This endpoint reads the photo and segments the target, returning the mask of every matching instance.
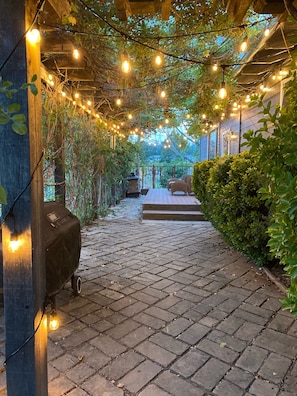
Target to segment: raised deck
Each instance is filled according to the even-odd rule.
[[[191,221],[204,221],[205,219],[200,209],[200,203],[194,196],[176,192],[173,196],[167,189],[163,188],[164,189],[150,189],[144,199],[142,206],[142,218],[145,220],[168,220]]]

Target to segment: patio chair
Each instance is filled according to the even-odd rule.
[[[190,194],[192,193],[191,182],[191,175],[184,175],[183,174],[182,179],[178,179],[174,178],[173,179],[169,179],[168,184],[168,189],[170,189],[172,194],[178,191],[183,192],[186,194]]]

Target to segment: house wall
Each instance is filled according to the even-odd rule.
[[[248,149],[247,147],[241,147],[241,145],[245,140],[243,136],[249,129],[256,130],[262,126],[258,121],[263,116],[258,112],[262,110],[255,106],[250,108],[247,103],[243,103],[240,110],[234,111],[234,115],[221,122],[216,130],[213,131],[209,134],[200,138],[200,161],[220,156],[235,154]],[[284,82],[282,81],[274,84],[266,94],[264,102],[266,104],[271,101],[272,110],[277,103],[278,104],[282,105],[283,97],[283,88]],[[215,147],[215,151],[213,151],[213,147]]]

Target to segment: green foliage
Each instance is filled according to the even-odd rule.
[[[195,194],[202,204],[202,210],[206,217],[222,234],[231,246],[245,254],[254,260],[257,264],[262,264],[270,259],[269,250],[267,246],[268,239],[267,232],[269,213],[269,209],[259,197],[258,190],[263,184],[264,175],[256,165],[253,156],[246,152],[240,154],[208,161],[204,161],[195,165],[193,179],[193,187]]]
[[[54,184],[53,174],[56,166],[65,163],[65,174],[66,204],[79,218],[82,224],[90,223],[96,216],[108,213],[110,206],[118,202],[123,194],[124,186],[123,181],[135,166],[139,147],[117,137],[116,150],[110,149],[110,135],[105,125],[86,114],[79,112],[69,101],[61,99],[56,92],[45,91],[43,97],[43,129],[44,145],[46,152],[45,184]]]
[[[256,103],[260,109],[262,127],[255,131],[249,131],[245,136],[247,142],[267,176],[265,185],[260,191],[262,199],[271,203],[271,221],[268,229],[269,239],[268,245],[272,254],[280,260],[291,280],[291,284],[286,297],[283,301],[283,308],[291,311],[297,319],[297,202],[297,136],[296,132],[297,120],[297,77],[294,71],[285,87],[285,105],[281,108],[277,107],[273,109],[270,102],[265,105],[263,97]]]

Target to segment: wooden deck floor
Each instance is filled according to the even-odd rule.
[[[143,219],[160,220],[187,220],[202,221],[204,218],[200,211],[200,204],[195,196],[177,192],[172,195],[171,192],[164,188],[160,189],[150,189],[144,199],[142,206]]]

